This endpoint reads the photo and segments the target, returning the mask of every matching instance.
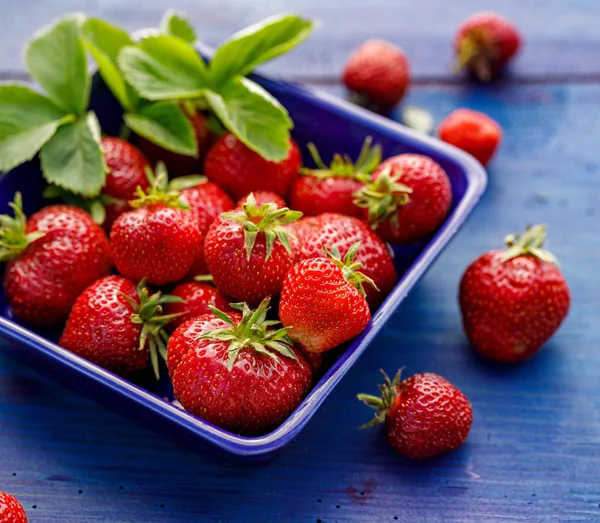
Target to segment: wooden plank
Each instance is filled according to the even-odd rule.
[[[13,2],[0,2],[0,72],[22,75],[21,46],[33,32],[56,17],[68,12],[80,11],[105,17],[130,30],[155,26],[166,8],[171,7],[188,12],[205,41],[214,45],[246,25],[278,12],[293,10],[322,21],[322,27],[297,50],[269,66],[269,70],[288,76],[330,81],[336,79],[349,52],[365,39],[375,37],[387,39],[405,48],[412,63],[414,75],[418,80],[448,78],[452,60],[451,40],[456,27],[468,15],[482,9],[479,0],[464,0],[460,3],[435,0],[404,1],[382,0],[347,0],[341,9],[339,3],[316,0],[265,2],[230,0],[173,0],[167,4],[158,0],[131,3],[120,0],[25,0],[17,5]],[[489,0],[485,8],[497,10],[514,20],[527,39],[524,51],[515,64],[514,75],[520,78],[594,77],[600,75],[600,3],[595,0],[575,0],[565,4],[564,0]]]
[[[438,119],[460,105],[483,110],[503,124],[506,140],[489,170],[490,186],[480,205],[455,240],[397,312],[390,324],[330,397],[300,437],[272,463],[259,468],[216,465],[46,379],[0,355],[0,489],[11,491],[23,501],[33,523],[143,522],[147,521],[265,523],[447,522],[470,523],[599,521],[600,416],[599,335],[600,286],[597,280],[600,190],[598,155],[600,85],[509,86],[481,89],[460,86],[414,88],[408,101],[429,108]],[[551,248],[561,260],[573,294],[573,308],[565,325],[541,353],[525,364],[511,369],[488,364],[475,357],[466,344],[456,302],[457,284],[466,265],[484,250],[499,247],[506,232],[519,231],[528,222],[548,222]],[[472,401],[476,418],[468,443],[457,452],[426,463],[411,464],[388,451],[380,432],[356,430],[371,414],[353,398],[358,391],[374,392],[380,367],[391,371],[405,364],[407,374],[428,370],[442,374],[462,388]]]

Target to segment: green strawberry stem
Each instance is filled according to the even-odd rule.
[[[123,295],[133,308],[135,312],[130,318],[133,324],[143,325],[139,343],[139,350],[144,350],[148,343],[151,363],[156,379],[160,379],[159,364],[159,355],[166,360],[167,354],[167,344],[169,336],[164,327],[173,319],[186,313],[179,313],[167,315],[161,315],[163,305],[167,303],[182,303],[186,300],[175,296],[167,295],[163,295],[160,291],[150,295],[144,278],[137,286],[137,291],[139,299],[139,304],[129,296]]]
[[[377,290],[379,290],[373,280],[358,270],[362,267],[362,263],[358,262],[353,262],[361,245],[360,240],[350,247],[343,259],[341,257],[341,253],[335,244],[330,251],[323,247],[325,253],[342,271],[345,280],[352,285],[357,288],[362,295],[366,297],[366,294],[363,283],[367,283]]]
[[[279,325],[280,321],[267,320],[270,298],[265,298],[255,310],[250,309],[246,303],[238,303],[229,305],[242,313],[242,320],[237,325],[227,314],[212,306],[209,308],[220,318],[230,326],[205,332],[200,338],[209,339],[216,339],[222,341],[229,342],[228,353],[228,370],[231,371],[241,350],[245,348],[250,348],[263,355],[279,360],[278,355],[297,360],[296,354],[291,350],[292,342],[287,335],[290,328],[273,329],[273,325]]]
[[[473,71],[478,79],[483,82],[488,82],[492,76],[492,71],[489,65],[489,58],[493,56],[493,49],[486,43],[485,32],[480,29],[473,29],[463,39],[460,45],[457,58],[453,68],[456,74],[466,67],[470,67]]]
[[[381,161],[381,147],[379,144],[371,147],[372,137],[368,136],[365,140],[358,158],[355,163],[346,155],[335,154],[329,166],[325,165],[316,147],[313,143],[308,143],[307,147],[312,157],[317,169],[302,168],[300,171],[301,174],[313,176],[319,178],[326,178],[331,177],[355,179],[366,183],[370,181],[370,174],[377,168]]]
[[[209,274],[200,274],[193,277],[194,281],[199,282],[212,282],[213,280],[213,276]]]
[[[128,203],[135,209],[145,206],[151,205],[162,204],[169,207],[181,209],[189,209],[189,205],[181,197],[179,190],[174,189],[169,182],[167,171],[163,163],[159,161],[154,174],[150,168],[146,168],[146,175],[151,184],[147,194],[141,187],[137,187],[136,192],[140,198],[132,200]]]
[[[248,261],[250,259],[258,234],[264,234],[266,239],[266,251],[265,262],[270,259],[276,239],[282,244],[288,253],[293,253],[289,241],[289,232],[284,226],[302,217],[303,213],[299,211],[293,211],[286,207],[279,208],[273,203],[268,203],[258,206],[253,193],[251,193],[242,207],[241,211],[221,213],[221,217],[238,223],[243,227],[246,252]]]
[[[397,372],[392,381],[383,370],[380,370],[384,379],[384,384],[377,385],[380,391],[380,396],[375,396],[361,393],[357,395],[357,399],[377,411],[373,419],[360,427],[361,429],[370,428],[385,421],[390,410],[393,406],[397,398],[400,384],[400,379],[403,368],[400,368]]]
[[[504,262],[523,255],[530,255],[555,266],[560,266],[558,259],[550,252],[542,248],[546,238],[546,225],[536,225],[531,227],[527,227],[525,231],[522,235],[513,234],[509,235],[505,238],[505,242],[508,247],[505,252],[502,261]]]
[[[355,204],[359,207],[368,209],[368,218],[369,222],[374,229],[389,219],[393,228],[397,229],[398,225],[398,209],[410,201],[411,188],[398,182],[403,172],[400,171],[393,175],[391,167],[387,167],[378,177],[378,178],[355,193]]]
[[[13,209],[14,217],[7,215],[0,215],[0,261],[7,261],[15,258],[22,252],[32,243],[46,234],[44,232],[38,231],[27,233],[26,228],[27,219],[22,209],[22,197],[20,192],[15,192],[14,201],[8,205]]]

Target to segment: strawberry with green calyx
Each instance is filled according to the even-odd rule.
[[[325,352],[359,335],[366,327],[371,317],[365,296],[364,283],[375,286],[371,279],[358,271],[360,264],[353,262],[360,247],[360,242],[356,242],[349,250],[343,260],[335,246],[328,254],[328,258],[310,258],[297,263],[287,274],[282,287],[279,310],[279,316],[283,325],[290,328],[290,338],[308,352]]]
[[[269,299],[264,299],[255,311],[244,304],[232,304],[239,312],[227,314],[212,307],[220,325],[216,328],[202,332],[209,318],[208,314],[186,323],[174,332],[169,342],[168,352],[180,354],[182,346],[188,350],[169,367],[175,396],[186,410],[209,422],[234,433],[247,436],[263,434],[277,427],[301,402],[311,385],[312,373],[309,366],[288,337],[288,329],[274,329],[279,322],[267,320]],[[201,334],[196,333],[196,324],[201,324]]]
[[[222,125],[247,147],[269,162],[280,162],[287,157],[291,146],[289,131],[293,124],[287,112],[275,98],[253,81],[245,77],[257,66],[288,51],[306,38],[314,28],[312,22],[291,14],[283,14],[266,19],[235,34],[218,48],[209,63],[199,56],[195,47],[183,37],[164,34],[144,37],[137,44],[127,46],[120,50],[117,61],[120,69],[128,83],[132,85],[141,97],[157,103],[178,103],[182,101],[203,111],[208,109],[217,117]]]
[[[351,216],[362,217],[362,211],[354,202],[354,193],[362,189],[364,185],[370,181],[370,175],[378,166],[381,161],[381,147],[378,145],[371,147],[372,138],[366,137],[360,154],[355,163],[346,155],[336,154],[328,167],[324,164],[315,145],[309,142],[308,147],[317,169],[302,168],[300,172],[303,176],[298,177],[292,187],[290,195],[291,207],[303,212],[306,216],[314,216],[327,212],[333,212]]]
[[[253,191],[245,195],[237,201],[236,206],[237,208],[241,208],[251,194],[252,194],[255,200],[257,205],[260,206],[266,203],[273,203],[280,207],[286,207],[286,203],[284,199],[278,194],[274,192],[266,190],[259,190],[257,191]]]
[[[76,301],[71,311],[60,340],[59,345],[116,374],[126,376],[146,368],[150,364],[157,379],[159,379],[159,355],[166,360],[168,335],[164,327],[180,314],[162,315],[163,307],[167,304],[182,302],[181,298],[156,292],[151,295],[143,279],[136,287],[134,282],[120,276],[108,276],[95,282],[84,291]]]
[[[417,374],[401,381],[401,369],[392,380],[382,371],[384,383],[379,386],[381,397],[364,394],[358,394],[357,398],[368,406],[377,411],[373,420],[361,427],[366,428],[385,423],[388,443],[400,454],[411,459],[426,459],[458,448],[467,439],[472,423],[472,408],[470,403],[461,391],[441,376],[431,373]]]
[[[451,185],[447,175],[440,165],[428,157],[414,154],[402,154],[385,160],[374,173],[372,182],[356,193],[355,204],[363,209],[364,216],[381,237],[392,244],[408,244],[423,239],[435,231],[442,223],[449,211],[452,201]]]
[[[6,262],[3,281],[7,299],[17,317],[28,322],[40,325],[51,325],[64,322],[75,299],[91,283],[109,273],[112,266],[108,241],[103,230],[81,209],[65,205],[53,205],[34,213],[27,221],[22,209],[21,194],[16,192],[14,202],[10,204],[14,212],[14,218],[7,215],[0,215],[0,261]]]
[[[541,224],[527,229],[523,235],[511,235],[506,238],[507,249],[488,252],[482,255],[467,268],[460,283],[459,298],[465,331],[471,343],[480,354],[493,360],[510,363],[520,362],[535,354],[559,327],[567,315],[570,305],[570,294],[568,285],[558,266],[558,262],[552,254],[543,248],[547,229]]]
[[[129,278],[138,281],[145,278],[150,284],[161,285],[180,280],[189,272],[192,265],[202,248],[202,235],[187,203],[182,201],[179,192],[169,190],[165,176],[159,175],[148,192],[138,189],[139,198],[129,202],[134,210],[122,214],[114,223],[110,235],[111,248],[116,266],[120,273]]]
[[[224,213],[213,223],[205,239],[204,250],[209,271],[217,288],[226,295],[245,302],[252,306],[258,304],[267,296],[275,297],[279,294],[284,277],[293,264],[298,245],[297,239],[290,235],[286,225],[300,218],[303,214],[286,208],[280,208],[275,204],[269,203],[258,206],[252,194],[240,210]]]

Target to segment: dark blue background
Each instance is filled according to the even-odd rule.
[[[485,3],[514,18],[525,31],[526,45],[509,78],[497,86],[482,87],[456,81],[449,76],[451,35],[460,18],[482,7],[481,2],[405,2],[350,0],[346,2],[174,0],[169,5],[189,12],[210,45],[261,16],[291,9],[322,19],[322,28],[301,48],[269,66],[269,71],[310,81],[341,95],[336,79],[349,49],[366,37],[381,36],[407,48],[417,78],[407,101],[430,109],[438,121],[456,107],[466,106],[487,112],[505,128],[505,142],[490,167],[488,191],[465,227],[405,301],[382,334],[333,393],[296,442],[271,463],[256,469],[216,465],[8,359],[0,352],[0,488],[14,493],[23,503],[32,522],[176,522],[305,523],[422,521],[431,522],[557,522],[600,521],[600,364],[598,313],[600,306],[598,268],[600,173],[600,6],[595,0],[499,1]],[[550,247],[561,260],[573,294],[573,306],[565,325],[539,355],[519,368],[498,367],[477,359],[464,340],[456,298],[458,281],[466,265],[482,251],[500,246],[505,233],[521,230],[528,221],[549,223]],[[374,392],[380,366],[391,372],[404,364],[408,373],[431,371],[440,373],[462,388],[474,404],[475,420],[469,442],[457,452],[424,464],[411,464],[387,450],[379,432],[355,430],[371,414],[353,399],[358,391]],[[30,32],[62,13],[77,10],[99,13],[130,29],[156,24],[165,6],[156,0],[135,3],[112,0],[24,0],[0,3],[0,75],[9,78],[23,76],[18,50]]]

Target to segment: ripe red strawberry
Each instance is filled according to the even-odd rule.
[[[172,177],[194,174],[198,174],[202,172],[202,167],[205,156],[213,141],[213,137],[208,126],[207,119],[205,115],[197,111],[192,114],[187,111],[185,112],[192,125],[196,137],[196,141],[198,149],[198,155],[194,157],[180,154],[165,149],[143,137],[139,137],[138,142],[139,147],[154,166],[160,161],[163,161]]]
[[[0,523],[28,523],[28,518],[21,504],[10,494],[0,491]]]
[[[159,379],[158,358],[159,354],[166,358],[166,344],[168,336],[163,327],[173,318],[161,315],[163,305],[179,299],[158,292],[150,296],[143,280],[138,285],[122,276],[111,275],[98,280],[87,288],[77,299],[72,309],[59,342],[59,345],[116,374],[126,376],[152,365],[155,375]]]
[[[441,124],[439,130],[440,139],[457,147],[467,152],[473,156],[484,166],[489,162],[502,139],[502,129],[498,123],[483,113],[467,109],[458,109],[449,115]]]
[[[134,146],[128,142],[119,138],[111,137],[104,137],[101,142],[101,146],[106,164],[109,170],[99,201],[102,202],[104,196],[104,202],[105,217],[102,224],[106,231],[110,232],[112,225],[119,215],[131,209],[128,201],[135,198],[137,186],[146,191],[150,184],[146,174],[147,169],[150,165],[142,153]]]
[[[365,288],[368,302],[372,308],[379,305],[396,284],[397,276],[392,257],[387,246],[376,233],[371,230],[366,223],[356,218],[332,213],[327,213],[314,218],[315,222],[314,226],[309,225],[310,232],[301,232],[301,244],[297,258],[298,260],[314,257],[325,257],[323,246],[329,251],[335,246],[344,256],[356,242],[361,242],[361,246],[356,255],[355,261],[361,264],[361,272],[373,281],[376,287],[369,286]],[[303,218],[299,222],[307,219]]]
[[[204,330],[207,321],[205,316],[185,323],[174,333],[169,341],[169,351],[180,352],[182,346],[187,348],[187,352],[175,368],[169,366],[176,398],[186,410],[205,420],[233,433],[249,436],[267,433],[282,423],[301,402],[311,385],[312,372],[300,352],[287,337],[287,329],[276,330],[271,327],[278,322],[265,321],[269,302],[266,298],[254,312],[244,304],[238,304],[238,308],[243,312],[243,318],[239,320],[239,314],[231,317],[220,311],[213,309],[221,321],[216,329],[197,335]]]
[[[465,330],[473,346],[483,355],[494,360],[505,362],[519,362],[531,356],[552,336],[567,315],[570,304],[570,295],[566,280],[557,267],[557,261],[552,254],[542,249],[545,238],[545,226],[539,225],[527,229],[523,236],[513,235],[506,238],[508,249],[485,253],[471,264],[463,275],[460,287],[459,297]]]
[[[169,295],[181,298],[182,302],[166,303],[164,310],[167,315],[180,314],[170,322],[169,327],[173,330],[186,321],[195,317],[203,315],[211,312],[210,305],[222,311],[229,312],[231,309],[229,305],[229,300],[224,296],[215,288],[207,283],[197,282],[189,282],[178,285]]]
[[[299,218],[301,213],[284,208],[279,208],[274,204],[264,204],[258,208],[252,195],[240,210],[224,214],[213,223],[205,239],[205,255],[210,273],[217,288],[226,295],[254,306],[261,302],[267,296],[275,297],[279,294],[284,277],[293,264],[298,245],[297,239],[289,235],[285,225]]]
[[[257,205],[260,206],[266,203],[273,203],[280,207],[286,207],[286,204],[283,198],[276,193],[271,191],[263,190],[253,191],[252,193]],[[250,193],[243,197],[238,200],[235,207],[241,208],[246,201]]]
[[[392,382],[382,370],[384,384],[379,386],[381,397],[359,394],[358,399],[378,411],[374,419],[363,427],[368,427],[385,422],[388,443],[399,453],[408,458],[417,460],[430,458],[457,448],[467,439],[472,423],[472,408],[470,403],[461,391],[441,376],[431,373],[420,373],[400,382],[400,370],[396,375]]]
[[[202,235],[192,212],[184,207],[177,192],[167,192],[165,179],[160,176],[148,194],[140,190],[140,199],[129,202],[135,209],[121,215],[115,222],[111,230],[110,241],[115,264],[120,273],[136,282],[144,278],[153,285],[162,285],[180,280],[190,271],[193,263],[200,254],[202,247]]]
[[[291,329],[289,333],[290,338],[308,352],[325,352],[359,335],[366,327],[371,317],[362,282],[374,283],[358,271],[360,264],[353,261],[360,246],[359,241],[350,248],[343,261],[338,250],[333,248],[328,258],[311,258],[299,262],[290,270],[285,278],[282,289],[279,310],[279,316],[283,325]]]
[[[254,191],[265,190],[274,192],[285,198],[298,174],[301,164],[301,157],[299,149],[296,143],[290,139],[291,146],[287,158],[278,163],[268,161],[242,143],[232,133],[225,133],[210,150],[206,158],[204,169],[204,174],[212,181],[222,187],[237,199]]]
[[[295,236],[299,243],[299,247],[301,247],[305,240],[310,234],[318,229],[318,217],[309,216],[307,217],[303,217],[298,220],[291,223],[286,226],[289,232],[294,236]],[[297,259],[300,259],[300,248],[297,253]]]
[[[15,314],[22,320],[41,325],[50,325],[64,322],[76,298],[90,283],[109,273],[112,266],[108,241],[104,232],[86,212],[76,207],[61,205],[49,206],[34,214],[27,221],[22,209],[21,193],[16,193],[14,203],[10,204],[16,217],[2,216],[0,231],[0,260],[8,262],[4,272],[4,283],[7,299]]]
[[[518,51],[521,43],[521,37],[518,30],[509,20],[494,12],[483,12],[472,15],[461,24],[454,39],[454,45],[457,58],[457,69],[467,68],[476,78],[483,82],[487,82],[499,74]]]
[[[347,156],[335,155],[329,167],[324,164],[314,144],[309,143],[308,148],[318,169],[308,169],[304,168],[300,170],[301,176],[297,178],[292,187],[290,195],[291,208],[302,212],[307,216],[314,216],[328,212],[333,212],[353,216],[362,217],[362,211],[354,202],[354,194],[361,189],[370,179],[370,175],[381,162],[381,146],[370,146],[372,140],[369,136],[365,141],[360,154],[355,163]]]
[[[355,102],[369,107],[380,112],[388,112],[401,101],[410,83],[410,65],[403,51],[399,48],[383,40],[374,39],[366,41],[351,54],[346,64],[343,76],[343,82],[356,98]]]
[[[423,239],[435,231],[442,223],[449,211],[452,200],[451,185],[445,172],[438,164],[428,157],[412,154],[402,154],[388,159],[382,163],[373,175],[373,182],[358,193],[356,203],[364,209],[364,216],[383,239],[393,244],[408,244]]]

